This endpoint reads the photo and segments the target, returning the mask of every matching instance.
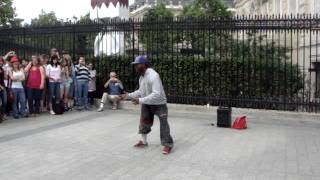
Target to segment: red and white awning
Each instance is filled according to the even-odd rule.
[[[129,4],[129,0],[91,0],[91,5],[93,9],[96,7],[102,8],[101,7],[104,3],[108,9],[109,6],[111,2],[116,8],[116,6],[119,2],[120,4],[120,6],[124,6],[128,8]]]

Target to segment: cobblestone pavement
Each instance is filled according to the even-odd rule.
[[[172,180],[205,180],[220,179],[225,180],[238,179],[249,180],[253,179],[288,180],[320,180],[320,115],[297,113],[280,113],[272,111],[235,110],[233,115],[248,115],[249,129],[242,131],[218,128],[210,125],[215,119],[216,115],[214,111],[203,112],[181,111],[171,110],[169,120],[173,137],[175,141],[175,147],[173,153],[168,156],[162,156],[159,135],[159,122],[155,121],[153,131],[149,137],[149,147],[141,150],[131,147],[139,138],[137,131],[140,112],[136,109],[112,111],[107,110],[101,113],[93,112],[73,112],[60,116],[53,116],[47,115],[31,119],[9,120],[0,125],[0,180],[101,180],[105,179]]]

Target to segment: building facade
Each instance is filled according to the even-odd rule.
[[[292,15],[301,14],[320,14],[320,1],[318,0],[235,0],[234,3],[237,16],[238,15],[265,15],[269,14],[274,15],[283,15],[288,14],[286,15],[294,14]]]

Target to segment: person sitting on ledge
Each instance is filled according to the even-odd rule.
[[[103,111],[104,107],[105,103],[106,105],[107,99],[111,104],[112,102],[112,109],[115,110],[119,107],[117,107],[119,101],[121,100],[120,95],[124,94],[124,88],[122,82],[117,78],[117,74],[115,72],[111,72],[110,75],[110,79],[106,82],[104,86],[105,90],[103,94],[98,112],[99,112]]]

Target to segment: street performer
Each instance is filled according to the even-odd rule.
[[[134,62],[130,63],[135,66],[134,67],[136,71],[140,76],[139,83],[139,89],[135,92],[124,95],[122,99],[130,98],[135,105],[141,104],[141,114],[139,130],[139,134],[141,134],[142,138],[134,147],[139,148],[144,148],[148,146],[147,138],[147,134],[151,133],[151,128],[153,124],[154,119],[154,115],[158,116],[160,123],[160,133],[161,143],[164,147],[163,148],[163,154],[167,155],[170,153],[173,147],[173,140],[170,134],[170,128],[168,122],[168,117],[167,100],[162,83],[159,74],[155,70],[150,67],[150,63],[145,56],[137,56]]]

